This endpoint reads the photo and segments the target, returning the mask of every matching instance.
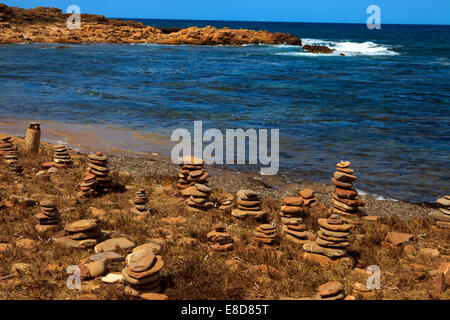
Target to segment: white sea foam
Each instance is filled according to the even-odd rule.
[[[396,202],[399,201],[399,200],[392,198],[382,196],[377,194],[371,193],[366,192],[362,190],[356,189],[356,190],[360,196],[370,196],[377,200],[381,200],[392,201]]]
[[[394,51],[390,46],[379,44],[369,41],[363,42],[341,41],[331,41],[318,39],[314,39],[304,38],[302,41],[303,45],[323,45],[335,50],[331,55],[331,56],[335,56],[342,53],[346,56],[387,56],[398,55],[399,53]],[[281,52],[274,53],[278,55],[299,56],[330,56],[329,54],[313,54],[309,52],[301,51],[295,50],[297,51]]]

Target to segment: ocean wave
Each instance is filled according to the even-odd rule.
[[[360,196],[370,196],[377,200],[391,201],[398,202],[399,200],[393,198],[385,197],[384,196],[373,193],[369,193],[362,190],[356,189],[356,190]]]
[[[374,42],[369,41],[363,42],[341,41],[331,41],[318,39],[314,39],[304,38],[302,41],[303,45],[323,45],[335,50],[331,55],[332,56],[336,56],[342,54],[346,56],[388,56],[399,55],[399,53],[392,50],[392,47],[386,45],[378,44]],[[300,56],[330,56],[329,54],[313,54],[308,52],[300,51],[302,52],[297,51],[293,52],[280,52],[276,53],[277,55]]]

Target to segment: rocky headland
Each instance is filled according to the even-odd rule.
[[[193,27],[184,29],[174,28],[160,28],[147,26],[139,22],[114,19],[109,19],[102,15],[81,14],[81,29],[67,29],[66,21],[72,15],[63,13],[60,9],[55,8],[39,7],[32,9],[23,9],[0,4],[0,44],[29,42],[46,43],[149,43],[175,45],[189,44],[194,45],[233,45],[256,44],[285,44],[302,46],[301,40],[293,35],[282,33],[273,33],[266,31],[258,31],[242,29],[233,29],[225,28],[219,29],[209,26],[203,28]]]

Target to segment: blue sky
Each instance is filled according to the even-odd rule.
[[[68,0],[12,0],[8,1],[0,0],[0,2],[12,6],[31,8],[38,6],[49,6],[61,8],[64,12],[69,5],[75,4],[81,8],[82,13],[104,14],[108,17],[174,19],[218,20],[273,21],[308,22],[328,22],[365,23],[368,16],[366,10],[369,5],[378,5],[381,10],[381,23],[418,24],[450,24],[450,0],[372,0],[368,1],[364,0],[227,0],[223,1],[217,0]]]

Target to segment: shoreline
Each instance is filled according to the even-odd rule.
[[[319,182],[299,179],[288,183],[283,175],[269,176],[263,176],[249,170],[242,170],[214,165],[204,165],[210,173],[209,184],[213,189],[217,189],[234,194],[241,189],[251,189],[257,192],[263,197],[271,198],[280,202],[284,197],[291,196],[298,193],[301,189],[310,188],[315,190],[318,202],[330,209],[333,190],[333,185]],[[179,166],[171,162],[169,157],[155,153],[127,151],[110,148],[108,154],[111,169],[129,172],[136,179],[144,179],[148,177],[161,177],[175,180],[178,174]],[[407,201],[380,199],[375,195],[357,190],[360,192],[359,198],[367,203],[361,210],[366,216],[394,216],[406,221],[416,218],[428,218],[428,213],[438,207],[433,203],[413,203]],[[68,142],[67,146],[81,155],[86,155],[90,152],[95,151],[107,152],[107,149],[99,149],[92,145],[84,145],[77,151]],[[5,131],[2,125],[5,121],[0,121],[0,136],[11,135],[20,140],[25,136]],[[48,129],[43,129],[41,143],[52,145],[62,141],[50,141],[46,139]],[[16,129],[21,128],[25,134],[26,128],[17,124]]]

